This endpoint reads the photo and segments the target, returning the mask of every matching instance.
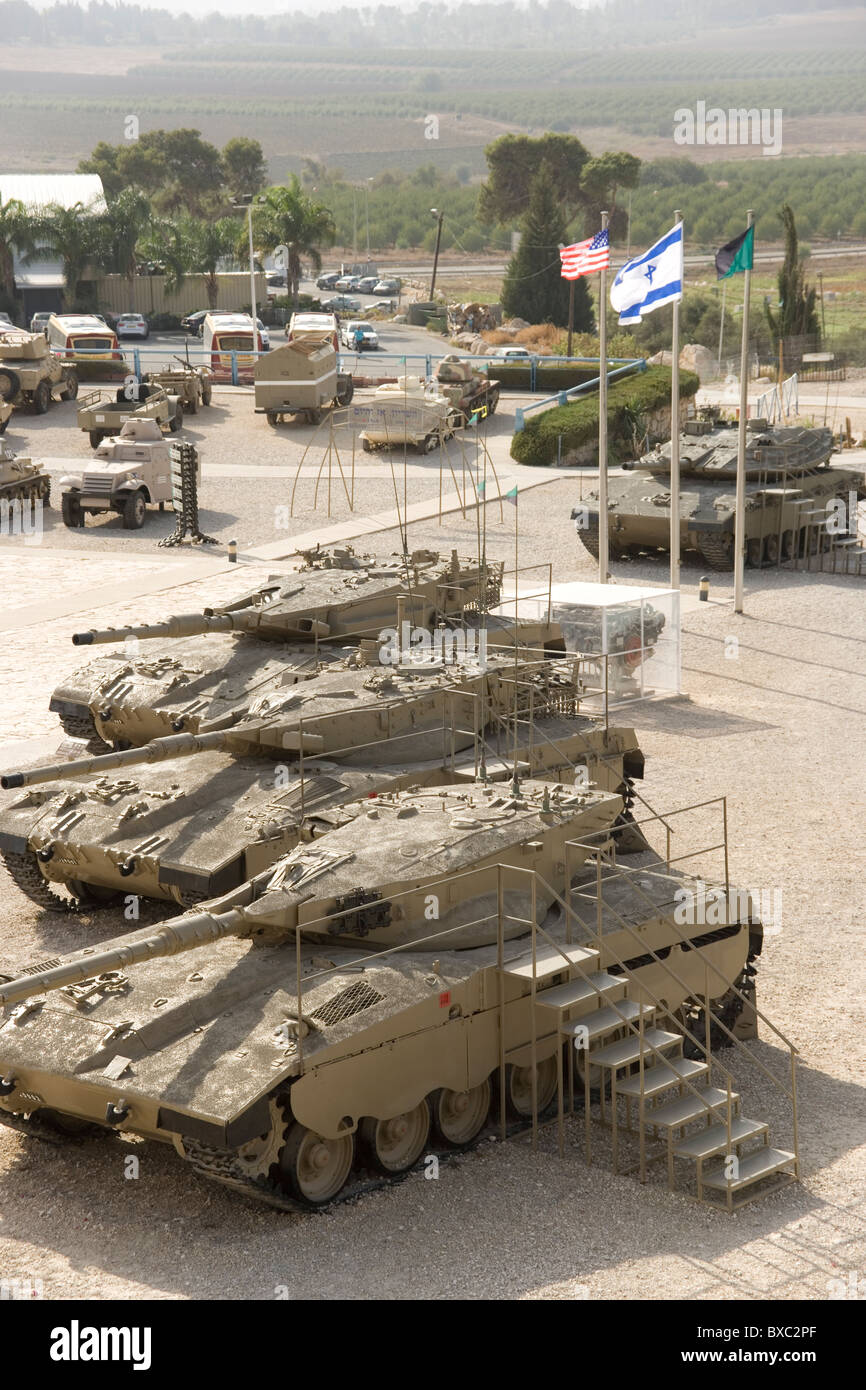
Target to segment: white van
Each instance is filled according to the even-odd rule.
[[[46,333],[51,350],[63,359],[78,359],[83,362],[104,359],[123,361],[116,334],[101,317],[93,315],[65,315],[51,314],[48,321]]]
[[[235,354],[238,369],[249,373],[255,363],[254,348],[254,330],[251,316],[246,314],[223,312],[215,312],[206,314],[202,334],[204,351],[210,356],[210,364],[217,380],[231,380],[233,354]],[[256,351],[264,352],[264,345],[261,333],[256,331]]]
[[[336,351],[340,349],[339,332],[339,324],[336,315],[329,313],[308,312],[293,314],[286,329],[287,341],[299,340],[316,341],[329,341]]]

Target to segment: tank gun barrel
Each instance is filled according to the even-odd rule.
[[[155,958],[168,956],[191,950],[233,934],[242,934],[247,928],[242,910],[232,910],[219,914],[202,912],[165,924],[144,938],[135,937],[115,943],[110,949],[0,984],[0,1006],[22,1003],[33,996],[67,987],[109,972],[123,971],[128,967]]]
[[[255,615],[239,612],[215,615],[197,614],[185,614],[175,615],[164,622],[119,628],[86,631],[73,634],[72,641],[75,646],[120,643],[132,638],[143,640],[159,638],[181,638],[213,632],[247,631],[254,629],[257,624]]]
[[[230,731],[216,731],[202,734],[179,734],[156,739],[142,746],[52,765],[46,765],[23,771],[7,773],[0,778],[0,785],[4,790],[39,785],[50,781],[73,779],[80,775],[161,761],[180,756],[186,756],[212,749],[222,749],[228,746]],[[243,726],[246,730],[259,729],[261,724]]]

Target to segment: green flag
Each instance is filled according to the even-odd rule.
[[[506,500],[516,507],[518,503],[518,489],[516,485],[504,495]]]
[[[718,280],[753,268],[754,226],[752,226],[722,247],[715,255],[715,264]]]
[[[485,496],[486,488],[486,481],[482,480],[476,484],[476,488],[477,494],[481,497]]]

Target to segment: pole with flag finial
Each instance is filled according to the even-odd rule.
[[[734,613],[742,613],[744,601],[745,517],[745,474],[746,430],[748,406],[748,360],[749,338],[749,312],[752,248],[750,243],[744,276],[744,298],[741,349],[740,382],[740,397],[736,486],[734,556],[735,576]],[[753,210],[747,210],[747,230],[752,227],[754,218]]]
[[[608,386],[607,367],[607,292],[606,288],[607,272],[604,266],[600,269],[599,298],[599,399],[598,454],[599,462],[598,547],[598,579],[601,584],[606,584],[608,577],[608,559],[609,551],[608,540],[607,413]],[[608,229],[608,211],[601,211],[601,231]]]
[[[514,552],[515,558],[514,581],[515,592],[514,673],[514,761],[513,773],[515,790],[518,784],[518,682],[518,635],[519,611],[518,566],[519,561],[518,548],[519,543],[518,512],[518,489],[516,485],[505,494],[505,499],[513,505],[515,513],[514,520]]]
[[[670,503],[670,587],[678,590],[680,583],[680,477],[679,442],[679,298],[673,301],[672,348],[671,426]],[[681,212],[677,209],[674,214],[675,225],[681,222]]]

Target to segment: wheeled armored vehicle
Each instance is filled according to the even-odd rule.
[[[96,449],[103,440],[119,434],[125,422],[131,418],[153,420],[161,430],[179,431],[183,421],[183,405],[179,396],[168,394],[162,387],[145,384],[125,385],[117,389],[114,398],[98,389],[81,398],[78,413],[78,427],[88,435],[91,446]]]
[[[0,325],[0,433],[5,427],[2,405],[17,407],[28,404],[38,414],[45,414],[55,399],[76,399],[78,392],[78,375],[74,365],[62,363],[51,351],[43,333],[34,334],[18,329],[3,330]]]

